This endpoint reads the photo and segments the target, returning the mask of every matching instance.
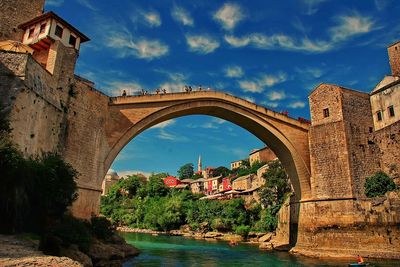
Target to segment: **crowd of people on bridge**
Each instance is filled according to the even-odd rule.
[[[185,85],[184,85],[182,89],[182,92],[191,92],[195,90],[191,87],[193,86]],[[163,88],[158,88],[155,90],[155,94],[167,94],[167,89]],[[145,95],[152,94],[147,90],[141,89],[139,93],[141,94],[139,95]],[[201,86],[203,85],[199,85],[197,89],[197,91],[202,91],[205,89]],[[127,91],[125,90],[122,91],[122,96],[127,96]],[[209,87],[205,90],[210,91],[211,91],[211,87]]]

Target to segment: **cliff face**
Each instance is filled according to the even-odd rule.
[[[389,192],[383,197],[371,199],[347,200],[338,202],[332,201],[325,201],[301,204],[301,212],[308,214],[307,219],[303,220],[299,226],[299,232],[297,243],[292,252],[308,256],[327,257],[353,257],[359,254],[360,255],[379,258],[396,259],[400,259],[400,230],[399,226],[400,218],[400,192]]]

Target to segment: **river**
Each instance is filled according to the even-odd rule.
[[[252,266],[250,267],[265,266],[277,267],[286,266],[294,267],[301,266],[347,266],[348,261],[322,260],[304,257],[294,256],[286,252],[274,252],[260,251],[257,246],[242,244],[231,248],[226,241],[213,241],[199,240],[177,236],[172,236],[162,235],[154,236],[149,234],[135,233],[120,233],[128,242],[141,250],[141,254],[125,263],[123,267],[136,266],[174,266],[178,267],[191,266],[204,266],[208,267],[227,266]],[[368,266],[382,266],[386,267],[393,266],[400,266],[400,262],[386,261],[374,261]]]

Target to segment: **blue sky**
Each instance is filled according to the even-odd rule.
[[[160,87],[170,92],[179,92],[186,83],[196,88],[200,85],[235,95],[277,111],[288,111],[290,116],[309,118],[308,93],[321,82],[337,84],[369,93],[385,74],[390,74],[386,46],[400,39],[400,2],[396,0],[311,0],[275,1],[259,0],[243,1],[123,0],[47,0],[46,10],[52,10],[90,37],[91,41],[82,45],[76,73],[95,82],[96,88],[109,95],[120,95],[124,89],[132,95],[143,89],[151,92]],[[111,167],[121,174],[140,171],[145,173],[166,171],[173,175],[181,165],[190,162],[196,165],[198,156],[202,154],[203,166],[228,166],[231,161],[247,157],[250,150],[262,147],[263,143],[244,129],[216,118],[204,116],[188,116],[165,122],[146,131],[130,142],[121,152]]]

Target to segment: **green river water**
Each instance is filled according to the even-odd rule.
[[[170,236],[162,235],[154,236],[149,234],[131,233],[120,233],[128,242],[141,250],[141,254],[125,263],[123,267],[134,266],[175,266],[179,267],[190,266],[204,266],[208,267],[225,266],[249,266],[253,267],[260,266],[268,266],[275,267],[288,266],[292,267],[303,266],[348,266],[349,261],[325,260],[321,260],[304,257],[294,256],[286,252],[274,252],[260,251],[257,246],[242,244],[231,248],[226,241],[214,241],[198,240],[176,236]],[[400,266],[400,261],[375,261],[370,261],[370,266]]]

